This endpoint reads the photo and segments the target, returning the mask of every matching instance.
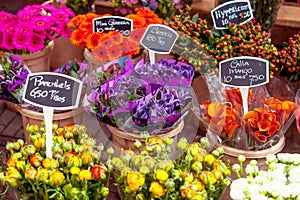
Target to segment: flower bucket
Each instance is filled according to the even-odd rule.
[[[270,154],[275,154],[279,152],[284,148],[285,144],[285,138],[283,135],[276,144],[269,148],[261,150],[255,151],[247,150],[243,150],[231,147],[218,143],[217,139],[214,135],[214,134],[209,131],[207,133],[207,137],[209,141],[213,146],[213,148],[223,147],[224,151],[224,155],[222,159],[225,162],[229,160],[231,165],[235,164],[239,164],[238,157],[239,155],[243,155],[247,158],[246,159],[243,165],[244,166],[246,166],[250,161],[254,159],[257,160],[257,166],[261,169],[267,169],[266,165],[265,167],[266,156]],[[233,177],[236,178],[238,177]]]
[[[84,53],[84,47],[79,47],[72,45],[69,38],[61,37],[60,37],[55,40],[55,45],[53,51],[51,52],[50,59],[51,57],[50,64],[50,70],[53,71],[58,68],[62,66],[71,60],[82,61],[84,60],[83,51]]]
[[[134,143],[137,139],[138,140],[144,145],[145,140],[141,138],[138,134],[135,134],[127,132],[122,131],[113,126],[107,125],[108,130],[112,133],[112,137],[113,143],[114,145],[120,148],[127,149],[132,148],[130,149],[134,149]],[[168,132],[157,134],[153,135],[162,138],[166,137],[166,136],[174,139],[174,143],[176,143],[178,134],[181,132],[184,126],[184,121],[181,121],[175,128]]]
[[[18,55],[25,63],[32,73],[33,72],[49,72],[50,70],[50,55],[54,48],[54,43],[52,40],[44,49],[35,53],[27,54],[18,54]],[[13,55],[11,54],[6,52],[0,51],[0,56],[4,56]]]
[[[68,125],[79,124],[82,122],[83,114],[84,110],[83,107],[79,107],[79,108],[72,110],[62,112],[58,113],[54,113],[53,118],[53,123],[57,124],[60,128],[61,127]],[[29,133],[30,132],[26,131],[27,124],[31,124],[41,126],[41,122],[45,119],[43,113],[30,110],[23,108],[19,105],[16,105],[16,107],[17,111],[21,113],[22,117],[23,128],[26,142],[29,142]]]

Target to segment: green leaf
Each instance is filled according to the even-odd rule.
[[[135,100],[140,98],[143,97],[137,94],[133,94],[135,95],[131,95],[129,98],[129,100]]]

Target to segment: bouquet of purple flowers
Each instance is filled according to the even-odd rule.
[[[22,98],[24,84],[25,84],[27,76],[30,72],[29,70],[24,63],[18,56],[12,55],[10,56],[0,57],[0,99],[3,100],[18,104],[22,102],[21,98]]]
[[[123,131],[129,131],[133,133],[139,133],[142,131],[147,131],[151,134],[167,131],[175,126],[180,122],[180,118],[186,114],[187,108],[193,98],[192,90],[190,86],[194,75],[192,67],[184,63],[173,60],[162,60],[152,65],[148,63],[144,65],[141,64],[142,61],[135,66],[129,60],[122,73],[112,78],[105,76],[104,72],[95,75],[99,77],[97,86],[93,88],[86,100],[86,110],[92,113],[95,113],[99,121],[102,121]],[[171,81],[164,81],[161,76],[167,76]]]

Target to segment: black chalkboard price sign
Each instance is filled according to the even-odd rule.
[[[219,74],[220,82],[225,85],[236,87],[252,87],[262,85],[269,82],[269,61],[260,58],[247,56],[243,56],[241,57],[236,57],[225,60],[220,62],[219,67]]]
[[[176,31],[169,27],[164,25],[158,24],[152,24],[147,27],[147,28],[143,36],[142,37],[141,42],[142,46],[151,51],[156,53],[167,54],[171,51],[178,37],[178,33]]]
[[[93,19],[93,32],[97,32],[102,33],[113,31],[117,31],[121,33],[126,36],[129,36],[133,28],[133,22],[131,19],[123,17],[115,16],[103,16],[105,17],[101,17]]]
[[[241,24],[245,23],[253,18],[253,15],[251,7],[249,0],[237,0],[235,1],[230,1],[220,5],[215,8],[211,11],[211,13],[214,25],[216,29],[225,29],[227,28],[227,24],[230,22],[237,24]]]
[[[28,103],[41,107],[46,107],[55,109],[60,110],[72,109],[78,107],[82,86],[82,82],[79,80],[69,76],[62,74],[47,72],[43,72],[39,73],[33,73],[28,75],[23,96],[23,100]]]

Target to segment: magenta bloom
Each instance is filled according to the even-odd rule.
[[[11,33],[7,33],[3,36],[3,40],[2,43],[4,48],[8,50],[12,50],[14,49],[13,42],[13,34]]]
[[[38,35],[37,34],[33,34],[33,36],[31,38],[30,43],[28,47],[28,50],[31,52],[36,52],[42,50],[44,47],[44,42],[43,38],[42,38]]]

